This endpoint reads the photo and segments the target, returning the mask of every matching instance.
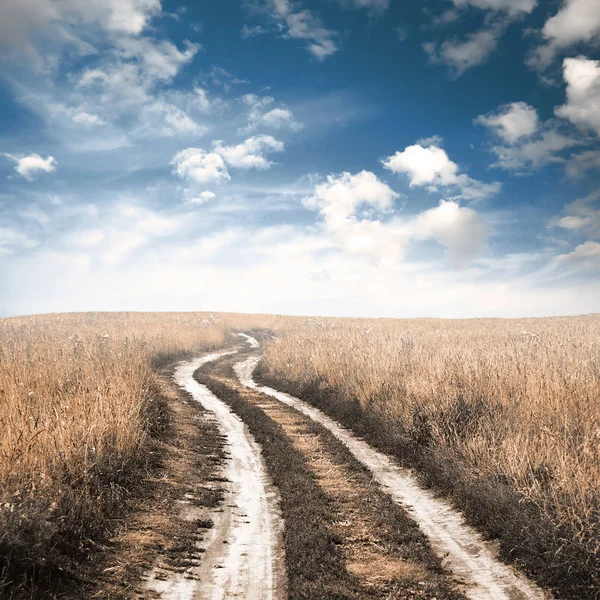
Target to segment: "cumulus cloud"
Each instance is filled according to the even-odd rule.
[[[456,197],[474,200],[491,196],[497,193],[500,189],[500,183],[487,184],[471,178],[467,175],[459,172],[459,166],[451,160],[443,149],[435,145],[423,146],[419,144],[415,144],[395,153],[382,161],[384,168],[398,174],[407,174],[410,178],[410,187],[424,186],[431,190],[436,190],[440,188],[456,188],[461,193]]]
[[[566,58],[563,63],[563,74],[567,87],[567,103],[555,109],[556,116],[567,119],[583,130],[591,130],[600,136],[600,61],[587,59],[586,57],[580,56],[576,58]]]
[[[600,38],[600,13],[597,0],[564,0],[559,11],[545,22],[541,33],[546,42],[536,48],[528,59],[529,66],[542,70],[550,65],[559,51],[567,49],[579,43],[590,43]]]
[[[174,173],[183,179],[199,184],[214,183],[218,184],[227,181],[231,179],[225,162],[220,154],[213,152],[206,153],[203,149],[190,147],[177,153],[171,162],[174,166]]]
[[[539,123],[537,111],[529,105],[523,102],[514,102],[500,106],[497,110],[486,115],[480,115],[475,119],[475,123],[480,124],[490,129],[505,141],[512,144],[524,137],[528,137],[537,131]]]
[[[380,220],[367,218],[369,209],[380,215],[391,209],[398,194],[386,184],[378,179],[372,172],[364,171],[354,175],[346,171],[338,175],[329,175],[325,181],[316,185],[312,195],[304,199],[305,206],[319,211],[323,217],[325,230],[332,235],[344,250],[354,253],[364,255],[378,262],[393,263],[403,257],[407,239],[406,233],[394,223],[383,224]],[[359,214],[360,209],[367,211],[367,216]]]
[[[20,158],[8,153],[4,153],[4,156],[16,162],[15,170],[28,181],[32,181],[41,173],[49,173],[55,171],[57,163],[53,156],[49,156],[45,159],[39,155],[34,153]]]
[[[349,218],[354,217],[358,208],[364,205],[372,207],[379,211],[384,211],[390,208],[394,200],[400,196],[385,183],[379,180],[374,173],[366,171],[362,171],[355,175],[343,171],[339,176],[329,175],[325,181],[316,185],[313,194],[305,200],[305,206],[312,208],[318,208],[325,217],[325,221],[329,229],[334,230],[344,226]]]
[[[577,145],[581,141],[561,132],[556,123],[551,121],[540,123],[537,112],[534,108],[523,102],[514,102],[501,106],[497,109],[485,115],[479,115],[474,122],[487,128],[505,144],[491,146],[491,151],[497,156],[497,162],[492,166],[510,170],[516,170],[537,169],[551,162],[561,162],[565,160],[558,154],[567,148]]]
[[[489,234],[488,227],[476,211],[470,208],[462,207],[457,203],[452,201],[442,201],[438,207],[426,211],[417,217],[414,223],[414,229],[417,236],[424,239],[432,238],[445,247],[448,260],[455,268],[462,268],[469,264],[481,251]]]
[[[258,135],[247,139],[241,144],[226,147],[221,140],[214,141],[211,153],[199,148],[188,148],[177,153],[170,163],[174,165],[174,173],[181,178],[197,184],[220,183],[230,181],[231,177],[228,170],[228,166],[244,170],[253,169],[265,170],[270,168],[273,163],[268,160],[265,155],[271,152],[280,152],[284,150],[284,144],[271,136],[265,135]],[[197,197],[204,200],[210,199],[210,196],[201,196]],[[212,192],[202,192],[206,194],[212,194]]]
[[[271,152],[280,152],[284,150],[284,143],[268,135],[258,135],[249,138],[242,143],[234,146],[223,146],[223,142],[219,141],[215,141],[213,145],[214,152],[223,157],[228,165],[241,169],[258,169],[262,170],[270,168],[273,163],[266,159],[265,154]]]
[[[446,256],[453,267],[462,268],[478,255],[485,244],[489,231],[487,226],[475,210],[462,207],[455,201],[442,201],[439,206],[409,218],[401,219],[393,213],[394,201],[400,196],[371,172],[363,171],[354,175],[347,172],[328,176],[325,181],[316,185],[313,194],[304,200],[304,204],[309,208],[319,210],[323,218],[324,229],[331,234],[342,249],[351,253],[366,256],[380,263],[390,265],[402,259],[407,247],[411,242],[433,239],[446,248]]]

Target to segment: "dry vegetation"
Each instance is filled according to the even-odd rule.
[[[89,538],[100,539],[133,486],[152,464],[152,431],[166,426],[164,410],[157,398],[152,362],[226,345],[227,331],[224,321],[205,314],[122,314],[51,315],[0,320],[0,521],[0,593],[36,586],[41,590],[60,573],[68,577],[93,543]]]
[[[267,328],[279,337],[268,346],[261,377],[315,403],[364,435],[370,442],[418,467],[428,482],[454,498],[471,520],[501,540],[505,556],[524,565],[541,581],[571,597],[600,599],[600,316],[528,320],[475,320],[469,321],[300,319],[276,317],[190,313],[51,315],[0,320],[0,595],[18,596],[19,589],[46,589],[49,582],[77,574],[77,567],[97,541],[113,530],[123,504],[157,459],[153,435],[169,427],[168,414],[159,398],[153,366],[232,343],[231,331]]]
[[[504,553],[534,571],[539,579],[573,597],[600,597],[600,341],[600,315],[567,318],[512,320],[333,320],[307,319],[287,324],[267,350],[261,377],[313,401],[376,443],[424,470],[430,483],[451,494],[472,519],[502,540]]]

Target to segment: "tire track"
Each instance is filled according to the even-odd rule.
[[[304,401],[269,387],[258,385],[252,377],[255,368],[261,357],[255,355],[235,365],[236,374],[243,385],[273,397],[303,413],[324,426],[337,438],[344,443],[357,460],[367,467],[381,487],[393,497],[395,501],[404,506],[430,540],[433,548],[439,555],[445,557],[445,566],[463,582],[465,595],[472,600],[542,600],[547,597],[544,592],[524,576],[499,560],[491,544],[483,540],[482,536],[465,522],[460,512],[428,490],[421,488],[411,471],[394,463],[390,457],[376,450],[319,410]],[[258,340],[245,334],[238,334],[246,339],[252,348],[259,348]]]
[[[282,535],[283,525],[279,510],[278,494],[272,485],[266,471],[259,447],[241,419],[204,386],[194,380],[193,374],[200,366],[237,351],[230,351],[210,355],[181,364],[174,373],[174,380],[206,409],[212,413],[222,434],[226,439],[229,452],[223,473],[227,481],[222,484],[226,494],[224,503],[211,514],[214,525],[206,539],[199,543],[199,551],[203,553],[200,564],[179,572],[157,575],[156,569],[149,575],[148,588],[166,600],[219,600],[229,598],[243,598],[249,600],[277,600],[285,598],[285,568]],[[187,509],[186,518],[194,518],[193,509]]]

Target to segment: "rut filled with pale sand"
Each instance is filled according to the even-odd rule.
[[[268,477],[259,447],[241,419],[231,411],[227,405],[194,379],[193,374],[201,366],[233,352],[221,352],[183,363],[175,371],[174,380],[213,415],[222,434],[225,438],[228,455],[222,475],[227,481],[223,483],[226,498],[221,506],[211,514],[214,525],[207,538],[199,543],[203,554],[200,564],[183,572],[151,573],[147,586],[165,600],[218,600],[230,598],[244,598],[248,600],[277,600],[285,598],[285,564],[282,535],[283,525],[278,506],[278,496]]]

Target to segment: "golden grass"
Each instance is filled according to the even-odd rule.
[[[173,357],[213,349],[231,342],[230,332],[265,327],[279,336],[268,348],[262,368],[265,376],[285,384],[291,391],[332,397],[347,408],[357,404],[363,417],[375,418],[380,436],[391,448],[400,434],[427,457],[442,457],[452,469],[446,480],[455,479],[470,498],[458,498],[481,523],[495,518],[476,507],[481,482],[498,482],[538,511],[554,527],[544,560],[559,572],[561,568],[581,575],[580,562],[590,573],[600,571],[600,315],[566,318],[513,320],[414,320],[318,319],[195,313],[93,313],[0,319],[0,585],[12,577],[44,577],[76,565],[78,549],[91,537],[101,537],[109,519],[152,463],[152,432],[164,425],[162,408],[156,398],[153,365]],[[500,512],[502,524],[489,528],[501,536],[515,529],[505,542],[512,548],[526,543],[525,525],[518,520],[519,504],[512,513]]]
[[[107,314],[50,315],[0,320],[0,552],[0,585],[16,568],[22,577],[47,570],[48,579],[56,569],[68,570],[73,549],[89,536],[101,531],[104,523],[129,491],[128,487],[148,465],[150,458],[150,431],[160,425],[160,408],[154,402],[154,376],[151,364],[156,358],[223,347],[228,334],[224,321],[207,314]]]
[[[376,417],[383,437],[402,433],[417,446],[451,459],[458,479],[464,476],[468,486],[477,480],[505,482],[523,500],[534,502],[555,527],[557,545],[579,543],[586,548],[583,554],[597,568],[600,563],[599,517],[600,513],[600,314],[580,317],[512,320],[374,320],[306,319],[288,324],[267,351],[262,372],[269,378],[288,383],[294,391],[338,398],[337,403],[359,402],[360,413]],[[559,540],[566,530],[571,539]],[[568,562],[569,558],[561,556],[556,560]]]

